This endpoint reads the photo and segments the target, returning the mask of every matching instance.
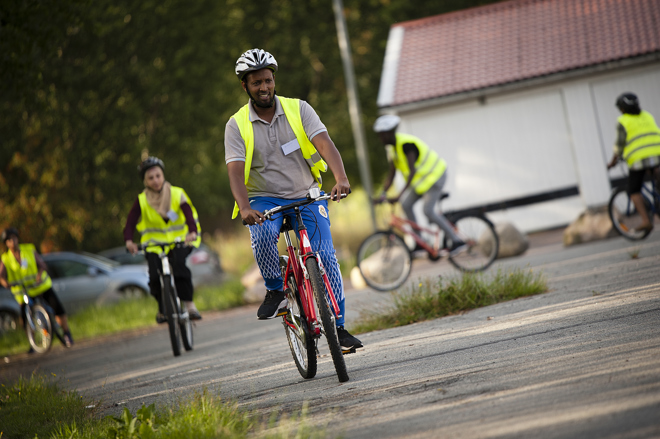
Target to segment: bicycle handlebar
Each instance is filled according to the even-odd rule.
[[[158,247],[163,248],[169,246],[173,246],[177,248],[180,247],[184,247],[188,245],[187,243],[181,240],[181,238],[177,238],[175,241],[169,242],[149,242],[137,244],[138,251],[143,251],[150,247]]]
[[[317,197],[308,197],[307,199],[295,202],[285,205],[281,206],[277,206],[271,209],[266,210],[261,214],[268,220],[272,220],[273,215],[280,212],[313,203],[317,201],[330,200],[330,199],[334,200],[336,198],[328,194],[324,194]],[[349,194],[341,194],[341,198],[346,198]],[[246,220],[242,220],[243,225],[247,225]]]

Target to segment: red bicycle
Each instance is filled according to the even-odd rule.
[[[270,221],[274,215],[284,215],[280,233],[284,235],[287,248],[287,255],[280,255],[280,265],[284,282],[285,293],[289,303],[287,313],[282,316],[285,330],[294,361],[302,377],[306,379],[314,378],[317,371],[318,340],[325,335],[339,381],[344,383],[349,379],[343,355],[356,350],[343,350],[339,342],[336,329],[336,320],[341,314],[319,254],[312,250],[308,234],[300,210],[313,202],[331,199],[330,195],[320,195],[318,191],[311,190],[306,199],[264,211],[263,216]],[[297,242],[298,248],[294,247],[290,234],[293,229],[293,216],[297,221]]]

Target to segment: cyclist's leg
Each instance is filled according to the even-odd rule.
[[[57,322],[64,332],[65,337],[68,337],[68,346],[73,345],[73,339],[69,328],[67,315],[65,310],[59,299],[52,288],[50,288],[40,295],[44,300],[50,307],[55,315]]]
[[[416,223],[416,217],[413,208],[414,204],[422,197],[414,192],[413,188],[408,188],[399,200],[402,208],[408,220]]]
[[[641,189],[643,184],[645,175],[647,171],[646,169],[637,170],[629,169],[628,186],[628,191],[630,198],[635,206],[636,209],[640,216],[642,222],[636,229],[647,229],[653,227],[646,209],[643,197],[641,193]]]
[[[158,254],[151,252],[145,252],[145,254],[148,264],[149,281],[150,293],[154,297],[158,304],[158,312],[161,316],[163,313],[161,297],[161,285],[160,272],[162,269],[162,264]]]
[[[441,212],[436,211],[436,206],[442,195],[447,176],[446,170],[443,175],[423,196],[423,207],[424,213],[429,220],[431,222],[439,226],[447,235],[451,239],[452,243],[460,242],[461,240],[456,234],[452,226]]]
[[[186,259],[193,249],[192,247],[177,247],[170,250],[168,257],[178,297],[185,305],[185,307],[193,320],[202,319],[193,301],[194,288],[192,281],[192,275],[190,270],[186,264]]]
[[[279,232],[282,226],[283,218],[281,216],[271,221],[266,221],[261,225],[253,225],[249,227],[254,258],[264,279],[266,288],[271,291],[276,290],[281,291],[283,288],[283,281],[279,264],[279,253],[277,245],[279,238]],[[281,205],[289,204],[292,200],[286,200],[268,197],[256,197],[251,200],[251,207],[256,210],[263,211]]]

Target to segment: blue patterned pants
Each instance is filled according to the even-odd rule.
[[[345,300],[342,278],[331,235],[327,201],[319,201],[301,208],[301,212],[313,250],[319,253],[342,317],[336,320],[337,326],[344,326]],[[254,256],[268,290],[283,290],[283,282],[279,262],[278,242],[283,221],[283,215],[277,214],[273,221],[266,221],[261,225],[248,226],[250,231],[252,248]],[[268,197],[255,197],[250,199],[251,207],[256,210],[263,211],[274,207],[288,204],[302,199],[293,200]],[[289,215],[295,231],[298,225],[292,211]]]

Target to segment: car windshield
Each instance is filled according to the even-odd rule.
[[[81,252],[79,253],[96,261],[100,263],[114,267],[121,265],[121,264],[115,261],[105,257],[96,254],[85,252]]]

